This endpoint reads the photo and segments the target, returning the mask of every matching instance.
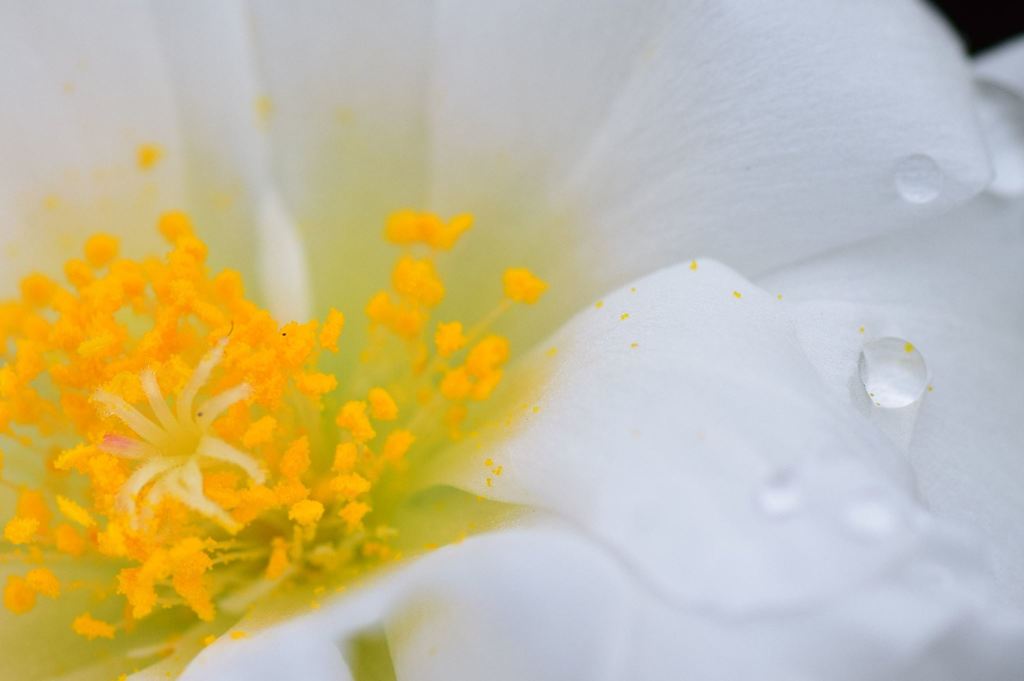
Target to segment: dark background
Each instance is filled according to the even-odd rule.
[[[993,46],[1011,37],[1024,33],[1024,0],[930,0],[932,4],[945,14],[961,34],[970,52],[975,53],[988,47]]]

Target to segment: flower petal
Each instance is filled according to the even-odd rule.
[[[1024,623],[994,606],[978,578],[979,563],[953,570],[924,545],[907,546],[908,559],[901,568],[862,583],[815,608],[789,610],[759,617],[721,617],[705,610],[674,607],[641,586],[613,557],[576,532],[549,519],[536,518],[522,527],[481,535],[437,551],[404,568],[334,600],[316,611],[245,639],[215,644],[198,658],[182,677],[188,681],[275,678],[272,671],[303,663],[303,651],[327,651],[330,645],[344,650],[355,631],[380,631],[398,681],[483,678],[553,680],[692,678],[709,681],[753,677],[770,681],[826,677],[842,681],[902,678],[953,681],[969,668],[971,678],[997,681],[1021,664]]]
[[[976,71],[979,77],[997,83],[1014,90],[1019,94],[1024,95],[1024,37],[1019,37],[982,53],[976,63]]]
[[[612,549],[656,591],[678,604],[729,613],[745,613],[820,601],[901,562],[905,546],[920,537],[964,550],[956,536],[938,538],[919,526],[908,468],[897,451],[838,400],[830,398],[802,351],[781,303],[714,261],[699,261],[696,271],[685,265],[663,270],[605,299],[603,306],[580,314],[553,338],[554,358],[542,349],[517,373],[525,378],[521,387],[509,386],[510,430],[493,429],[490,441],[453,449],[451,467],[438,475],[477,493],[549,510],[572,520]],[[498,478],[484,464],[485,456],[504,469]]]
[[[1024,37],[986,53],[974,63],[977,79],[979,113],[996,176],[988,189],[1003,196],[1016,196],[1024,194]]]
[[[4,144],[6,170],[0,178],[0,218],[5,226],[0,241],[17,263],[4,269],[0,285],[11,289],[15,278],[33,267],[58,272],[61,262],[78,252],[87,233],[103,230],[122,236],[129,251],[158,250],[156,217],[166,209],[187,209],[192,215],[217,264],[250,271],[259,254],[272,264],[261,272],[264,297],[281,318],[304,317],[309,304],[304,278],[305,261],[286,210],[276,194],[266,141],[255,109],[258,89],[242,3],[147,4],[103,2],[69,8],[59,3],[43,2],[2,9],[0,32],[7,66],[0,75],[0,85],[20,95],[0,115],[0,143]],[[145,147],[152,156],[145,163],[139,155]]]
[[[316,290],[365,298],[360,275],[384,264],[364,232],[376,233],[386,212],[407,204],[429,204],[446,214],[470,210],[479,216],[476,233],[464,246],[457,271],[476,278],[496,251],[550,275],[561,315],[594,294],[690,254],[709,253],[747,272],[757,272],[942,211],[977,192],[988,179],[988,164],[974,121],[967,65],[951,33],[915,2],[801,4],[789,3],[585,3],[447,2],[410,9],[376,3],[315,3],[287,9],[270,2],[254,9],[254,33],[275,110],[271,134],[286,177],[286,195],[312,243]],[[897,177],[916,183],[923,174],[937,191],[906,201],[897,189]]]
[[[1006,596],[1024,605],[1024,532],[1019,521],[1024,512],[1020,491],[1024,478],[1020,449],[1024,434],[1019,406],[1020,376],[1024,374],[1024,273],[1019,265],[1024,257],[1024,202],[984,197],[938,223],[853,248],[777,274],[761,282],[791,300],[803,346],[835,396],[870,414],[871,409],[856,381],[856,365],[863,339],[857,328],[864,326],[868,335],[900,336],[913,342],[925,358],[935,389],[921,402],[908,452],[924,500],[938,515],[970,524],[986,533],[995,571]]]
[[[0,9],[0,39],[5,67],[0,74],[0,87],[12,95],[0,114],[0,142],[3,146],[4,161],[0,185],[0,220],[6,260],[0,285],[10,290],[16,275],[24,274],[28,263],[58,271],[63,260],[78,252],[88,231],[114,231],[127,237],[129,249],[156,243],[155,217],[161,207],[180,200],[183,191],[182,160],[175,151],[181,146],[172,90],[164,77],[165,69],[159,44],[155,42],[150,16],[143,5],[117,6],[109,2],[73,7],[34,3]],[[137,167],[136,150],[142,144],[159,144],[166,156],[145,172]],[[152,230],[139,230],[140,225],[154,225]]]

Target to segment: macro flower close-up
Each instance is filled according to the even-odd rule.
[[[1024,38],[966,42],[933,6],[913,0],[555,0],[66,2],[51,0],[0,5],[0,145],[0,678],[16,680],[351,680],[1013,681],[1024,677],[1024,63]]]

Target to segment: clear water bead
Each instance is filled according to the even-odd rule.
[[[927,366],[921,353],[909,342],[900,338],[886,337],[866,342],[863,347],[859,359],[859,370],[860,378],[870,399],[876,406],[884,408],[899,408],[908,406],[919,400],[924,393],[928,380]]]
[[[933,159],[925,155],[915,154],[902,159],[898,164],[895,175],[895,183],[897,190],[902,198],[909,203],[922,204],[931,202],[939,195],[943,181],[943,176],[941,170]]]
[[[757,492],[756,501],[758,508],[768,515],[779,518],[794,514],[801,508],[803,501],[798,478],[792,470],[784,469],[774,473],[767,478]]]

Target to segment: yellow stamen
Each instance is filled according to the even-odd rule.
[[[292,505],[289,511],[289,518],[293,520],[300,525],[305,526],[310,526],[316,524],[322,516],[324,511],[324,507],[322,503],[312,500],[302,500]]]
[[[376,420],[390,421],[395,420],[398,416],[398,408],[396,403],[390,394],[383,388],[377,387],[370,390],[368,394],[368,400],[372,417]]]
[[[63,599],[83,583],[59,580],[49,567],[87,565],[98,593],[123,600],[124,616],[111,623],[81,614],[70,625],[89,640],[148,625],[151,615],[170,609],[186,610],[203,621],[233,617],[238,604],[275,585],[251,583],[254,575],[274,582],[355,574],[401,555],[392,538],[402,533],[402,497],[420,483],[400,476],[421,475],[437,446],[462,436],[460,429],[501,384],[512,351],[508,339],[491,332],[495,323],[518,303],[536,303],[548,286],[524,267],[498,271],[505,293],[490,312],[469,323],[431,319],[448,290],[435,261],[472,227],[473,217],[465,213],[446,220],[429,213],[403,211],[388,219],[386,238],[404,247],[384,288],[365,305],[371,328],[354,377],[318,364],[326,352],[337,352],[346,317],[332,307],[322,322],[277,320],[248,299],[239,272],[208,270],[207,250],[185,212],[161,215],[157,228],[171,247],[165,257],[125,258],[115,237],[101,233],[88,238],[82,255],[65,263],[61,282],[37,272],[22,279],[19,299],[0,303],[0,327],[7,350],[0,368],[0,434],[39,458],[46,475],[19,489],[15,512],[3,520],[7,551],[2,558],[25,568],[9,576],[4,591],[4,608],[13,614],[31,611],[39,596]]]
[[[505,271],[503,280],[505,295],[511,300],[528,304],[536,303],[547,288],[547,284],[525,268],[510,268]]]
[[[72,624],[72,628],[74,632],[90,640],[100,638],[113,639],[115,634],[115,629],[112,625],[92,617],[89,613],[85,613],[76,618]]]

